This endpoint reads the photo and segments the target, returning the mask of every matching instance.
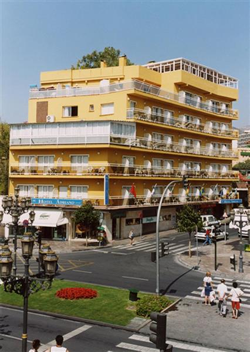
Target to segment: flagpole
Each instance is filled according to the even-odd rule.
[[[183,181],[171,181],[165,188],[162,195],[159,203],[157,212],[156,229],[156,295],[159,295],[160,293],[160,271],[159,252],[159,246],[160,242],[159,235],[159,226],[160,214],[163,201],[164,198],[167,192],[171,185],[182,182]]]

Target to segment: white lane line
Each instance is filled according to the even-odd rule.
[[[250,286],[250,281],[237,280],[231,279],[225,279],[225,281],[232,281],[230,282],[235,281],[238,283],[249,284]],[[216,279],[220,280],[224,277],[214,277],[214,279]]]
[[[244,292],[243,296],[246,297],[250,297],[250,294]],[[198,287],[197,289],[201,291],[202,291],[203,287]],[[217,285],[214,285],[215,288]],[[229,293],[228,291],[227,293]],[[229,289],[230,289],[230,288],[229,287]],[[215,291],[216,291],[216,290],[215,289]]]
[[[0,336],[7,338],[8,338],[20,341],[22,340],[22,338],[9,335],[0,333]],[[30,340],[26,340],[30,343],[32,343],[32,341]]]
[[[111,252],[112,254],[119,255],[128,255],[128,253],[118,252]]]
[[[122,278],[131,279],[139,280],[146,281],[150,281],[148,279],[142,278],[132,277],[126,276],[122,276]]]
[[[84,273],[91,274],[93,273],[89,271],[79,270],[73,270],[71,271]]]
[[[190,350],[190,351],[205,352],[226,352],[226,350],[220,350],[212,348],[204,347],[197,345],[189,344],[181,342],[171,341],[173,340],[167,340],[166,343],[171,345],[176,348]],[[149,337],[145,336],[135,335],[135,334],[129,337],[129,339],[130,339],[143,342],[148,342],[152,343],[149,341]]]
[[[91,328],[93,326],[85,324],[87,325],[84,325],[68,333],[63,336],[64,341],[68,340],[73,337],[80,334],[85,331]],[[49,342],[45,345],[45,348],[49,349],[49,348],[55,344],[55,341],[53,340]]]
[[[99,253],[97,252],[101,253],[105,253],[105,254],[109,253],[109,251],[101,250],[95,249],[97,250],[93,250],[93,252]]]
[[[125,349],[126,350],[132,351],[145,352],[152,352],[159,351],[158,349],[147,347],[140,346],[126,343],[121,342],[123,343],[121,343],[117,345],[116,346],[116,347]]]
[[[145,244],[141,246],[130,246],[132,247],[125,249],[128,250],[142,250],[149,247],[155,246],[155,245],[151,243],[152,244]]]
[[[194,296],[188,295],[184,297],[187,299],[189,299],[202,301],[205,299],[203,298]],[[248,308],[250,308],[250,305],[242,303],[241,302],[241,307]]]

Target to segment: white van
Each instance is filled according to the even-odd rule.
[[[218,220],[212,215],[201,215],[201,217],[203,224],[204,227],[211,226],[221,225],[221,222]]]
[[[250,224],[247,217],[247,212],[250,210],[246,209],[243,209],[242,220],[246,225],[242,228],[242,236],[244,237],[248,237],[248,232],[250,229]],[[238,229],[238,234],[240,230],[239,227],[239,226],[236,225],[236,222],[241,220],[240,219],[241,215],[240,214],[240,210],[237,208],[234,209],[235,213],[234,220],[232,221],[230,221],[229,226],[230,229]]]

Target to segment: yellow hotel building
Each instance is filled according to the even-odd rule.
[[[232,163],[237,157],[237,153],[232,146],[234,141],[238,139],[238,131],[232,128],[232,121],[238,119],[238,111],[233,108],[233,102],[238,99],[238,81],[234,78],[210,68],[182,58],[143,65],[126,66],[126,57],[120,57],[118,67],[107,67],[103,61],[100,68],[80,70],[66,70],[41,73],[40,87],[34,86],[30,88],[28,123],[11,125],[10,142],[10,194],[14,194],[14,189],[18,184],[21,197],[32,196],[40,222],[36,218],[36,224],[43,226],[43,220],[49,217],[51,213],[61,211],[63,215],[58,221],[53,217],[54,224],[44,226],[45,237],[59,237],[67,239],[75,239],[79,235],[72,218],[74,210],[85,200],[91,200],[103,215],[102,225],[105,229],[109,240],[116,238],[126,238],[131,228],[137,235],[155,231],[157,206],[164,187],[172,180],[181,181],[183,175],[188,175],[189,191],[184,190],[182,183],[177,183],[165,196],[159,230],[174,228],[176,220],[176,209],[188,202],[204,213],[213,213],[221,216],[225,208],[220,199],[234,197],[231,191],[232,182],[238,179],[237,174],[232,169]],[[136,199],[131,192],[132,184],[136,193]]]

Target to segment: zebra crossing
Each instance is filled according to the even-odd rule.
[[[241,307],[244,308],[250,308],[250,281],[238,280],[229,279],[225,279],[225,284],[226,284],[228,288],[228,292],[232,289],[232,284],[235,280],[238,284],[238,286],[244,293],[242,297],[241,295],[241,302],[242,300]],[[203,288],[202,284],[194,291],[192,291],[190,295],[185,296],[185,298],[202,301],[205,299],[201,297],[201,292]],[[221,278],[219,277],[214,277],[213,279],[213,283],[214,291],[216,292],[217,287],[221,282]],[[228,304],[231,304],[231,300],[229,298]]]
[[[115,251],[127,251],[128,253],[135,252],[143,252],[148,253],[155,251],[156,247],[155,242],[142,241],[138,241],[133,244],[134,245],[128,244],[124,244],[120,245],[112,246],[112,252]],[[179,243],[172,243],[166,244],[166,241],[165,244],[165,253],[175,255],[180,254],[185,252],[189,249],[188,245]],[[196,247],[191,246],[191,250],[194,251],[196,250]],[[161,245],[159,246],[160,250],[161,250]]]
[[[128,337],[128,341],[124,342],[121,342],[115,346],[115,351],[127,351],[148,352],[152,352],[159,351],[159,349],[156,349],[154,344],[149,341],[149,336],[145,336],[137,334],[134,334]],[[210,348],[197,345],[180,342],[177,341],[167,340],[166,343],[173,346],[174,351],[180,351],[203,352],[225,352],[225,350],[212,349]],[[106,352],[114,352],[114,350],[110,350]]]

